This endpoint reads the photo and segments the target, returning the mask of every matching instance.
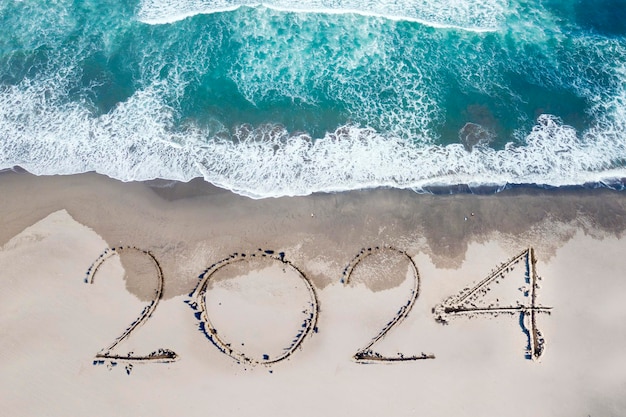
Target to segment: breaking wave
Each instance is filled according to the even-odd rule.
[[[199,14],[216,13],[233,11],[243,7],[264,7],[278,11],[326,14],[338,14],[351,13],[394,20],[408,20],[439,28],[454,28],[478,31],[492,31],[502,27],[509,2],[504,0],[467,1],[463,0],[432,0],[417,2],[410,0],[376,0],[367,2],[356,0],[313,0],[305,2],[290,0],[271,0],[262,2],[246,0],[142,0],[137,17],[143,22],[153,24],[163,24],[172,23]]]

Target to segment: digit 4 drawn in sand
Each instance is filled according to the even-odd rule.
[[[177,354],[171,350],[165,349],[159,349],[147,355],[136,355],[131,352],[124,355],[113,353],[113,351],[118,344],[129,337],[132,332],[147,321],[155,310],[162,296],[164,279],[161,268],[157,260],[150,252],[130,246],[121,247],[106,249],[89,268],[85,279],[85,283],[92,284],[99,269],[108,259],[123,252],[134,252],[147,256],[153,264],[157,273],[157,286],[152,300],[143,310],[137,319],[119,336],[115,339],[113,343],[106,347],[96,354],[93,363],[96,365],[102,365],[106,363],[110,367],[114,366],[119,362],[126,364],[126,371],[129,375],[134,363],[141,363],[154,362],[165,363],[177,360]]]
[[[436,321],[446,325],[450,318],[463,315],[469,317],[481,314],[497,315],[502,314],[520,315],[520,324],[527,337],[526,358],[534,360],[539,360],[544,352],[545,340],[538,328],[536,322],[537,313],[550,313],[551,307],[537,305],[537,291],[539,287],[538,282],[541,278],[536,273],[536,260],[533,247],[523,251],[509,260],[493,271],[484,279],[473,287],[462,290],[459,294],[452,296],[432,309]],[[498,302],[487,304],[479,304],[478,300],[484,297],[494,284],[499,284],[521,262],[525,268],[525,280],[527,287],[519,288],[530,302],[527,306],[518,302],[516,305],[502,305]]]

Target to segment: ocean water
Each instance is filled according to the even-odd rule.
[[[94,171],[125,181],[159,178],[185,181],[196,177],[254,198],[380,187],[409,188],[419,192],[439,188],[454,190],[460,185],[498,189],[517,184],[544,186],[604,186],[623,188],[626,171],[626,0],[571,0],[269,0],[263,3],[243,0],[1,0],[0,13],[0,169],[20,166],[37,175],[67,174]]]

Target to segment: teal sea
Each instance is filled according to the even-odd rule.
[[[186,181],[197,177],[247,196],[258,198],[379,187],[405,188],[421,192],[436,189],[499,189],[520,184],[544,187],[579,186],[624,188],[626,173],[626,0],[314,0],[306,3],[294,0],[269,0],[263,3],[243,0],[1,0],[0,13],[0,170],[19,166],[37,175],[69,174],[94,171],[125,181],[159,178]]]

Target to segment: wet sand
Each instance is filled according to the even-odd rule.
[[[5,172],[0,175],[0,356],[0,392],[0,408],[12,415],[161,415],[218,413],[228,415],[360,415],[500,416],[623,415],[626,411],[626,309],[625,304],[626,194],[604,190],[509,190],[496,195],[418,195],[410,191],[378,190],[261,200],[246,199],[197,180],[184,184],[168,182],[122,183],[94,174],[60,177],[36,177],[26,173]],[[107,350],[134,323],[158,294],[158,305],[121,342]],[[208,305],[198,304],[198,286],[207,278]],[[92,277],[94,261],[114,248],[121,253],[108,256]],[[295,288],[300,274],[310,285],[316,301],[301,287]],[[146,254],[155,258],[164,280],[159,294],[156,268]],[[531,247],[533,256],[505,264]],[[275,280],[278,269],[290,271],[288,280]],[[530,354],[540,338],[543,350],[537,358]],[[223,351],[236,347],[243,357]],[[207,336],[222,335],[221,345]],[[246,299],[258,301],[247,309]],[[280,318],[281,307],[290,311]]]

